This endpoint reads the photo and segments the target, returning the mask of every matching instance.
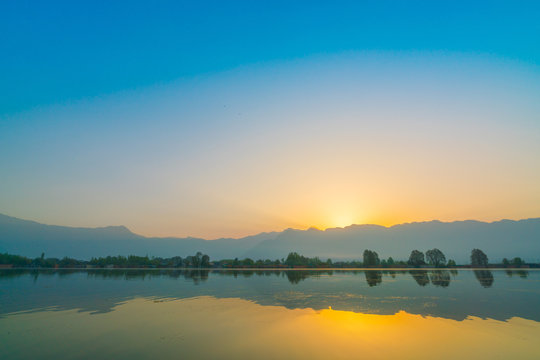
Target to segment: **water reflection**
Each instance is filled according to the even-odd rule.
[[[382,271],[374,270],[370,271],[364,271],[365,275],[366,281],[370,287],[379,285],[382,281]]]
[[[494,279],[493,275],[491,271],[487,269],[477,269],[473,271],[476,277],[480,283],[484,288],[488,288],[492,286]]]
[[[241,270],[235,269],[231,270],[183,269],[151,269],[119,269],[63,270],[48,269],[42,270],[26,269],[0,270],[0,278],[14,278],[20,276],[31,275],[35,282],[41,276],[52,276],[65,277],[83,272],[90,278],[136,280],[141,280],[160,277],[181,278],[190,280],[197,284],[206,281],[211,273],[227,276],[249,278],[253,276],[271,276],[284,277],[292,284],[297,284],[309,278],[318,278],[322,276],[330,276],[334,275],[334,270]],[[450,283],[450,272],[446,270],[429,270],[416,269],[403,271],[395,270],[336,270],[343,274],[364,274],[367,284],[371,287],[382,284],[384,274],[395,280],[397,274],[410,273],[418,285],[425,286],[431,283],[436,286],[447,287]],[[524,278],[523,271],[516,271],[511,273],[507,270],[509,276],[515,273]],[[457,275],[457,270],[452,270],[453,277]]]
[[[330,306],[335,309],[367,313],[392,314],[400,310],[427,316],[436,316],[460,320],[470,315],[505,320],[515,316],[531,319],[540,320],[540,271],[475,269],[453,273],[447,269],[373,270],[233,270],[160,269],[150,270],[126,269],[58,270],[11,270],[0,270],[0,316],[19,311],[38,311],[45,308],[57,311],[73,309],[94,314],[110,313],[121,303],[140,297],[178,299],[201,296],[213,296],[219,298],[235,297],[252,301],[264,305],[277,305],[292,309],[299,308],[325,309]]]
[[[0,270],[0,279],[16,278],[22,276],[31,276],[35,283],[40,276],[56,276],[64,278],[74,274],[84,273],[90,278],[136,280],[141,280],[160,277],[183,278],[192,281],[195,285],[208,280],[210,272],[221,276],[249,278],[253,276],[269,276],[284,277],[292,284],[297,284],[309,278],[318,278],[322,276],[332,276],[335,271],[341,274],[358,274],[363,273],[367,284],[371,287],[379,285],[383,282],[384,276],[388,276],[394,280],[398,274],[410,274],[417,284],[422,287],[431,284],[440,287],[449,287],[452,277],[458,276],[458,270],[435,269],[429,270],[419,269],[405,270],[283,270],[221,270],[176,269],[172,270],[164,269],[153,270],[141,269],[122,269],[64,270],[46,269],[42,270],[24,269],[13,269],[9,270]],[[483,288],[492,286],[494,279],[492,271],[488,269],[474,269],[473,272]],[[508,269],[504,270],[508,277],[518,276],[524,279],[528,277],[529,271],[521,269],[517,270]]]
[[[104,269],[100,269],[87,272],[88,277],[92,278],[111,279],[116,279],[133,280],[138,279],[142,280],[147,279],[166,276],[175,279],[182,278],[193,281],[194,284],[198,284],[207,280],[209,276],[210,270],[200,269],[166,270],[159,270],[155,271],[149,270],[127,269],[114,270],[114,271]]]
[[[293,271],[285,271],[283,272],[286,276],[288,280],[291,284],[297,284],[301,281],[305,280],[310,277],[319,277],[323,275],[328,275],[330,276],[334,273],[331,271],[314,271],[300,270],[297,270]],[[280,275],[281,272],[278,272],[277,275]],[[268,272],[264,272],[268,274],[270,273]]]
[[[145,298],[134,299],[118,305],[114,312],[95,316],[75,310],[66,310],[59,312],[43,311],[36,313],[15,314],[0,320],[0,342],[0,359],[39,359],[103,358],[126,359],[183,358],[192,359],[275,359],[284,358],[307,359],[398,359],[402,358],[431,359],[435,353],[438,359],[451,359],[469,357],[480,359],[539,359],[540,350],[536,342],[540,336],[540,323],[515,317],[505,322],[469,317],[465,322],[436,317],[426,317],[401,311],[390,315],[365,314],[331,309],[288,309],[278,306],[265,306],[237,298],[220,298],[203,296],[179,300],[157,300]]]
[[[408,272],[412,275],[412,276],[418,285],[423,286],[425,286],[430,283],[428,272],[425,270],[412,270]]]
[[[450,285],[450,272],[447,270],[434,270],[430,272],[430,280],[431,282],[434,286],[447,287]]]
[[[522,278],[527,278],[529,274],[530,273],[526,270],[520,269],[517,270],[507,269],[505,271],[508,276],[511,277],[514,275],[517,275]]]

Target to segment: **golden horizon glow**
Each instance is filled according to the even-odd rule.
[[[424,54],[354,54],[340,58],[316,58],[298,62],[267,65],[213,75],[203,79],[181,82],[159,88],[31,112],[13,119],[5,146],[4,156],[2,185],[0,189],[0,213],[49,224],[91,227],[124,225],[139,235],[165,237],[236,238],[268,231],[315,226],[322,229],[359,224],[390,225],[436,219],[441,221],[519,219],[540,216],[540,101],[540,72],[515,63],[487,62],[481,58]],[[88,119],[88,128],[78,124]]]
[[[420,219],[409,219],[401,221],[393,220],[380,221],[350,222],[344,221],[340,222],[341,219],[355,218],[352,216],[337,217],[338,220],[333,222],[328,222],[324,224],[313,225],[303,225],[296,227],[281,228],[274,231],[282,231],[289,228],[297,230],[301,230],[316,229],[321,231],[325,231],[329,229],[341,229],[358,225],[369,225],[380,226],[388,228],[399,225],[414,223],[422,223],[434,221],[438,221],[446,223],[465,221],[469,220],[490,223],[505,220],[510,220],[517,221],[532,218],[540,218],[540,215],[535,217],[515,218],[502,217],[498,218],[480,219],[466,218],[444,219],[435,218],[429,219],[430,218]]]

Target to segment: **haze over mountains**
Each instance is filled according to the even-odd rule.
[[[438,221],[411,223],[386,227],[375,225],[352,225],[345,228],[336,228],[323,231],[315,229],[301,230],[288,229],[281,232],[263,233],[238,239],[225,238],[214,240],[207,240],[196,238],[154,238],[141,236],[133,233],[124,226],[113,226],[98,228],[81,228],[47,225],[15,218],[0,214],[0,251],[37,258],[43,251],[47,257],[72,257],[80,259],[111,255],[143,255],[167,257],[192,255],[198,251],[208,254],[212,259],[238,258],[269,259],[283,258],[293,250],[306,256],[337,259],[361,259],[365,248],[377,251],[381,258],[407,259],[412,249],[424,251],[435,247],[441,249],[448,259],[453,259],[460,263],[467,263],[472,248],[480,248],[486,252],[491,261],[499,261],[504,257],[510,258],[518,256],[528,261],[540,262],[540,218],[518,220],[503,220],[490,223],[470,220],[445,223]]]

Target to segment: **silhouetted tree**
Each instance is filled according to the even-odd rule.
[[[380,264],[380,261],[378,255],[375,251],[367,250],[365,250],[363,254],[363,265],[367,267],[370,266],[376,266]]]
[[[292,252],[290,253],[289,253],[285,261],[285,264],[289,266],[303,266],[307,265],[308,259],[305,257],[301,255],[296,252]]]
[[[208,255],[204,254],[201,258],[201,267],[206,268],[210,266],[210,257]]]
[[[254,261],[250,258],[244,258],[246,259],[242,260],[243,265],[247,267],[253,267],[254,265]]]
[[[179,256],[175,256],[170,259],[170,266],[173,267],[182,267],[183,262],[181,257]]]
[[[413,266],[418,267],[425,264],[424,255],[421,251],[417,250],[413,250],[410,255],[408,262],[409,265]]]
[[[502,263],[504,267],[508,267],[510,265],[510,261],[506,258],[503,258]]]
[[[435,248],[436,249],[428,250],[426,253],[426,257],[429,263],[434,266],[438,267],[445,264],[446,260],[445,255],[439,249]]]
[[[487,256],[482,250],[478,249],[472,249],[470,257],[471,261],[471,265],[474,267],[484,267],[488,266],[488,258]]]
[[[332,261],[329,257],[326,262],[326,265],[329,267],[333,266],[332,265]]]
[[[192,261],[193,267],[197,268],[201,267],[202,255],[202,253],[201,252],[197,252],[195,256],[192,257]]]
[[[455,261],[451,259],[449,261],[448,259],[447,266],[450,267],[455,267],[457,266]]]
[[[520,257],[515,257],[512,261],[512,265],[517,266],[521,266],[525,263],[524,262]]]
[[[22,266],[20,267],[29,266],[32,262],[32,260],[28,258],[22,256],[16,255],[11,255],[7,253],[3,253],[5,254],[0,254],[0,264],[9,264],[15,266]]]

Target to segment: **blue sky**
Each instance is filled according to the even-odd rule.
[[[393,224],[412,221],[477,219],[486,221],[540,217],[540,21],[540,4],[533,2],[416,2],[412,1],[328,2],[154,2],[41,2],[7,1],[0,3],[0,69],[0,213],[51,224],[75,226],[125,225],[142,235],[219,237],[238,236],[286,228],[329,227],[360,223]]]
[[[522,61],[537,66],[540,62],[540,3],[533,1],[352,1],[348,2],[232,1],[155,2],[137,1],[46,1],[3,1],[0,5],[0,35],[2,80],[0,84],[0,114],[11,114],[34,107],[64,102],[167,82],[181,78],[222,71],[253,63],[288,60],[349,51],[443,51],[487,54],[491,56]]]

